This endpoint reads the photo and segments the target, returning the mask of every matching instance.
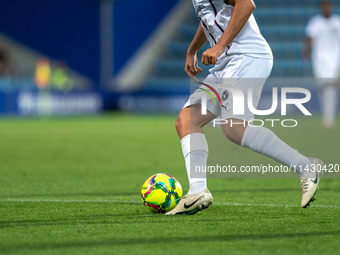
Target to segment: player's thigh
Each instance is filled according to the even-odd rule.
[[[208,110],[204,115],[202,114],[201,109],[201,104],[193,104],[184,108],[183,108],[179,114],[176,124],[177,129],[183,128],[198,127],[202,127],[214,119],[216,116]]]

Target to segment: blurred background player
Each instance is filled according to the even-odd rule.
[[[314,77],[318,79],[317,83],[321,91],[320,99],[322,111],[323,119],[322,123],[325,129],[331,129],[334,125],[336,113],[338,92],[337,91],[337,87],[339,78],[340,64],[340,16],[338,15],[332,14],[332,3],[329,1],[321,1],[320,5],[321,11],[321,15],[317,15],[311,18],[306,29],[306,36],[304,54],[304,59],[309,59],[311,54]]]

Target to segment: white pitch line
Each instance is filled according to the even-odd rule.
[[[282,204],[262,204],[244,203],[214,203],[214,205],[222,205],[239,206],[255,206],[272,207],[301,207],[300,205],[296,205]],[[315,205],[311,204],[311,207],[331,208],[335,208],[340,209],[340,206],[322,205]]]
[[[72,200],[54,199],[0,199],[0,201],[17,202],[64,202],[66,203],[71,202],[75,202],[92,203],[143,203],[140,201],[126,201],[108,200]]]
[[[128,201],[106,200],[78,200],[70,199],[72,200],[66,199],[14,199],[0,199],[0,201],[5,202],[61,202],[66,203],[70,202],[89,203],[124,203],[139,204],[143,203],[140,201]],[[240,206],[249,206],[268,207],[300,207],[299,205],[281,204],[266,204],[246,203],[214,203],[214,205],[219,205]],[[311,207],[328,208],[333,208],[340,209],[340,206],[324,205],[311,205]]]

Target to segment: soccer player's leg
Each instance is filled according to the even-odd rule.
[[[228,139],[233,142],[263,155],[267,156],[284,165],[289,166],[294,165],[299,166],[297,173],[300,179],[302,194],[302,199],[301,206],[306,207],[310,202],[314,200],[314,196],[318,186],[320,176],[323,175],[316,172],[308,172],[303,169],[310,169],[313,164],[323,165],[322,161],[315,159],[311,160],[289,146],[280,139],[270,130],[264,127],[256,127],[242,124],[245,122],[247,123],[254,118],[253,113],[246,106],[243,116],[233,115],[233,97],[228,97],[225,102],[228,107],[221,108],[221,118],[229,122],[222,125],[223,132]],[[253,106],[256,108],[258,104],[261,92],[267,76],[270,72],[266,70],[271,68],[269,61],[264,59],[248,59],[241,64],[246,65],[242,69],[241,77],[261,77],[248,79],[246,78],[236,80],[236,86],[241,89],[246,99],[248,96],[248,88],[252,87]],[[235,125],[238,121],[239,123]]]
[[[337,98],[338,94],[336,84],[337,80],[333,79],[325,79],[327,82],[322,87],[321,93],[322,97],[322,114],[323,118],[322,123],[324,128],[328,130],[333,128],[335,123],[336,112],[337,102]]]
[[[322,116],[322,124],[325,129],[328,130],[333,128],[335,124],[336,112],[338,96],[338,91],[337,91],[340,68],[338,61],[337,62],[335,57],[331,62],[326,58],[321,61],[313,61],[313,70],[316,81],[319,91],[319,100],[321,108]]]
[[[320,178],[323,174],[322,170],[323,166],[323,162],[318,159],[308,158],[298,152],[285,143],[280,139],[269,129],[262,127],[247,126],[245,129],[242,125],[236,125],[230,126],[230,123],[235,123],[240,122],[240,120],[234,119],[228,119],[228,124],[223,124],[222,128],[225,135],[229,140],[244,147],[251,149],[251,150],[271,158],[284,165],[288,166],[292,165],[301,166],[301,169],[311,169],[315,168],[315,170],[307,172],[303,170],[297,172],[300,178],[300,184],[302,192],[302,199],[301,206],[306,207],[313,201],[317,190]]]
[[[205,167],[206,165],[208,154],[208,146],[202,127],[217,116],[208,111],[206,115],[201,115],[201,104],[194,104],[190,106],[183,108],[178,117],[176,124],[176,129],[181,140],[182,149],[190,187],[188,193],[182,197],[178,205],[172,210],[165,215],[186,214],[193,214],[210,206],[213,202],[213,198],[207,188],[207,185],[205,173],[198,173],[198,176],[193,176],[196,166]]]

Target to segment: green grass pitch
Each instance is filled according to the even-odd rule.
[[[214,203],[211,208],[192,216],[167,217],[150,213],[141,203],[140,190],[143,183],[152,174],[163,172],[173,175],[181,182],[185,193],[188,189],[187,178],[179,142],[175,129],[175,116],[156,116],[112,114],[99,117],[46,119],[15,119],[7,118],[0,120],[0,254],[234,254],[338,254],[340,249],[340,179],[325,178],[321,180],[319,192],[311,207],[304,209],[299,207],[301,196],[298,178],[284,179],[208,179],[208,185],[214,197]],[[339,156],[340,141],[339,128],[327,132],[322,130],[319,117],[298,117],[299,125],[294,128],[272,128],[280,137],[305,155],[318,157],[328,163],[340,163]],[[275,163],[262,156],[238,147],[226,140],[226,155],[232,164],[258,165],[264,162]]]

